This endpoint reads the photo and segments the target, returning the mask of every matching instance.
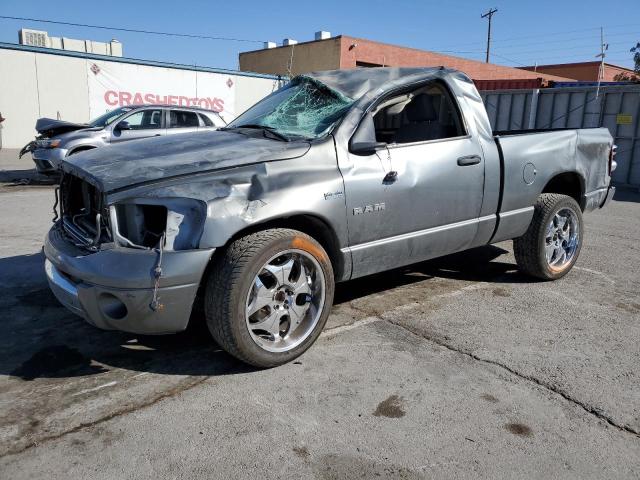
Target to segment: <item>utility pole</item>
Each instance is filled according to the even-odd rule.
[[[483,14],[482,13],[481,18],[488,18],[488,33],[487,38],[486,59],[486,63],[489,63],[490,55],[491,30],[492,18],[493,15],[498,12],[498,8],[494,8]]]
[[[599,96],[600,84],[604,76],[604,70],[605,66],[604,64],[606,53],[605,53],[608,48],[608,44],[605,44],[604,39],[604,34],[602,26],[600,29],[600,54],[596,55],[596,57],[601,59],[600,65],[598,73],[598,81],[596,93],[596,99]]]

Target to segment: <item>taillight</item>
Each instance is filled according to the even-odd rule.
[[[617,167],[617,162],[615,161],[615,157],[617,150],[617,145],[613,144],[610,150],[609,155],[609,159],[608,168],[609,176]]]

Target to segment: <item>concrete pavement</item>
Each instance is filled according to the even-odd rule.
[[[636,478],[640,469],[640,295],[639,283],[640,195],[622,191],[607,209],[585,216],[587,232],[581,256],[573,272],[562,280],[550,283],[533,281],[516,272],[510,241],[341,285],[329,323],[319,342],[297,362],[266,371],[249,369],[219,350],[200,326],[176,336],[146,337],[96,330],[58,305],[46,287],[39,247],[51,219],[52,187],[6,187],[0,190],[0,406],[0,477],[7,478],[313,478]]]

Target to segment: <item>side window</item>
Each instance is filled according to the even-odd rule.
[[[441,84],[434,82],[409,92],[384,100],[374,112],[374,122],[376,133],[376,140],[381,142],[401,144],[450,138],[465,135],[463,123],[456,105],[448,90]]]
[[[203,114],[199,114],[200,118],[201,119],[204,126],[209,127],[213,127],[214,125],[210,118],[207,115]]]
[[[199,126],[199,122],[197,113],[188,111],[174,110],[170,110],[170,121],[169,128],[178,128],[197,127]]]
[[[162,110],[149,109],[137,112],[125,118],[124,119],[132,130],[153,129],[157,129],[161,128],[162,118]]]

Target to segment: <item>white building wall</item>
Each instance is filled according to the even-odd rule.
[[[36,120],[41,117],[59,118],[73,122],[87,122],[94,116],[117,106],[96,105],[96,81],[106,90],[111,88],[109,73],[116,73],[120,76],[115,84],[123,84],[131,91],[201,97],[211,97],[222,94],[232,101],[232,105],[225,105],[226,120],[230,120],[278,87],[274,78],[256,77],[224,72],[220,73],[154,66],[77,57],[5,48],[0,47],[0,112],[6,120],[0,125],[0,145],[4,148],[20,148],[33,139],[36,134],[34,128]],[[91,68],[94,64],[101,68],[98,74],[92,73]]]
[[[36,57],[34,53],[5,50],[0,50],[0,112],[5,119],[0,125],[0,131],[2,148],[17,148],[21,147],[33,138],[35,121],[40,116],[36,68]]]
[[[33,54],[37,65],[39,93],[39,117],[60,118],[72,121],[87,121],[89,117],[86,61],[82,59],[52,55]],[[35,135],[33,128],[35,121],[31,125],[31,136]]]
[[[274,79],[261,79],[261,82],[256,82],[254,77],[238,76],[234,76],[233,78],[236,83],[237,89],[235,100],[235,115],[238,116],[258,101],[279,88],[279,82]]]

